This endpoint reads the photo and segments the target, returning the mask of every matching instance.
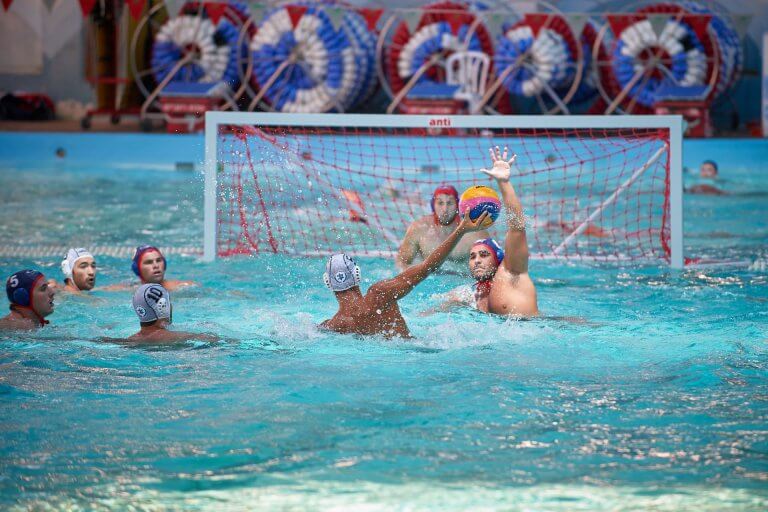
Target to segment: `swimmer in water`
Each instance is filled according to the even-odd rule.
[[[89,251],[84,248],[71,248],[67,253],[66,257],[61,263],[61,269],[64,276],[64,291],[72,293],[79,293],[82,291],[89,291],[93,289],[95,285],[96,275],[96,264],[93,256]]]
[[[476,281],[475,290],[469,300],[459,292],[450,294],[448,304],[467,303],[484,312],[519,317],[529,317],[538,316],[537,298],[535,286],[528,273],[529,252],[525,228],[525,219],[521,204],[510,181],[511,167],[515,160],[515,154],[507,161],[508,150],[505,146],[503,154],[498,147],[490,150],[493,165],[490,170],[482,169],[480,171],[496,179],[506,211],[507,230],[503,249],[493,238],[480,239],[473,244],[469,254],[469,269]]]
[[[140,331],[124,340],[105,339],[105,341],[115,341],[149,343],[172,343],[192,340],[211,341],[217,341],[216,337],[208,334],[177,331],[168,330],[168,326],[172,323],[172,307],[170,293],[160,284],[149,283],[141,285],[134,295],[132,302],[133,309],[140,321]]]
[[[713,184],[718,178],[719,169],[716,162],[712,160],[706,160],[700,165],[699,176],[705,182],[696,184],[686,188],[685,192],[693,194],[710,195],[727,195],[729,194]]]
[[[337,313],[330,319],[323,322],[321,327],[335,332],[368,335],[383,335],[387,337],[410,337],[410,332],[398,306],[398,301],[409,293],[412,289],[440,266],[466,233],[480,230],[483,223],[488,217],[489,213],[485,212],[475,220],[471,220],[468,214],[423,262],[410,267],[394,278],[377,282],[370,287],[364,296],[360,289],[360,270],[353,260],[343,253],[331,256],[327,263],[324,278],[327,287],[334,292],[339,305]]]
[[[192,281],[169,280],[165,279],[165,273],[167,269],[167,261],[158,248],[148,245],[138,246],[135,252],[132,262],[132,270],[141,280],[142,284],[150,283],[159,284],[169,291],[174,291],[184,287],[197,285]]]
[[[396,259],[396,266],[401,271],[405,269],[417,259],[423,259],[424,255],[430,254],[451,234],[459,223],[458,206],[459,199],[457,190],[453,186],[443,185],[436,188],[431,198],[430,205],[433,213],[415,220],[411,223],[401,244]],[[467,256],[472,245],[472,240],[467,238],[459,241],[456,246],[448,256],[449,260],[456,262],[463,262]],[[490,236],[486,230],[480,230],[477,235],[483,238]]]
[[[42,273],[34,270],[24,270],[11,274],[6,283],[6,291],[10,306],[10,313],[4,317],[0,319],[0,330],[32,330],[50,323],[44,319],[54,311],[54,289],[45,278]]]

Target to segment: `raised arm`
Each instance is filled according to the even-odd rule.
[[[474,220],[470,219],[469,212],[457,227],[439,246],[420,263],[410,267],[394,278],[378,282],[371,286],[366,296],[380,304],[395,302],[406,295],[418,284],[434,271],[439,268],[462,237],[468,232],[480,230],[489,213],[485,212]]]
[[[525,220],[521,204],[510,181],[511,173],[511,167],[517,156],[513,155],[507,161],[508,151],[506,146],[502,152],[497,145],[489,150],[493,164],[491,170],[481,169],[481,171],[495,179],[500,190],[505,208],[507,231],[504,245],[505,255],[503,261],[504,268],[511,273],[520,274],[528,272],[529,251],[525,229]]]
[[[409,227],[396,256],[395,262],[398,270],[403,271],[413,262],[419,253],[418,240],[419,235],[418,230],[418,222],[413,222]]]

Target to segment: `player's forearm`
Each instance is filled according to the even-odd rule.
[[[450,253],[455,247],[465,233],[459,226],[425,259],[422,264],[427,272],[430,273],[439,268],[446,259]]]
[[[499,182],[499,188],[501,192],[504,205],[507,211],[507,226],[509,229],[520,230],[521,222],[523,218],[523,210],[519,199],[511,183],[504,181],[506,182]]]

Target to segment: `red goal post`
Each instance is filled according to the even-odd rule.
[[[682,117],[673,116],[439,116],[207,112],[205,133],[204,258],[208,260],[241,254],[278,253],[301,256],[324,255],[343,250],[353,254],[386,257],[394,255],[410,221],[430,213],[429,198],[436,185],[453,184],[460,192],[469,186],[489,182],[477,169],[489,166],[488,147],[507,144],[518,156],[512,179],[528,219],[528,235],[531,257],[603,262],[665,262],[675,268],[683,268],[682,161]],[[503,237],[503,222],[498,222],[493,235]]]

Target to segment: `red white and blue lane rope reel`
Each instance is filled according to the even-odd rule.
[[[656,3],[640,8],[632,15],[607,15],[614,37],[610,66],[602,66],[601,83],[607,86],[604,91],[625,111],[636,113],[651,113],[653,105],[668,99],[667,93],[674,88],[674,99],[711,103],[737,79],[743,61],[741,44],[737,32],[729,21],[697,3],[689,1],[680,4]],[[654,27],[651,18],[667,17],[660,30]]]
[[[707,71],[707,57],[700,39],[687,23],[670,18],[663,27],[660,34],[656,34],[650,19],[641,19],[630,24],[618,35],[612,56],[613,71],[621,88],[629,88],[629,94],[640,105],[651,108],[658,100],[657,91],[663,84],[685,87],[706,85]],[[652,64],[652,59],[659,59],[657,64]],[[638,80],[637,75],[644,75]]]
[[[447,57],[452,53],[458,51],[480,51],[492,57],[493,47],[490,35],[485,27],[477,18],[470,5],[450,2],[441,2],[428,5],[421,9],[422,13],[412,34],[407,23],[404,19],[394,29],[391,39],[383,50],[384,76],[387,83],[385,88],[394,98],[415,77],[411,85],[422,84],[440,84],[445,82],[444,64]]]
[[[183,6],[178,16],[170,19],[161,27],[155,38],[152,48],[151,63],[153,76],[158,84],[167,79],[169,74],[176,69],[174,75],[170,78],[170,82],[202,83],[225,83],[233,90],[238,86],[240,73],[239,68],[242,64],[246,49],[244,45],[238,48],[239,30],[248,15],[246,5],[241,2],[232,2],[217,13],[218,19],[209,12],[209,8],[205,3],[189,2]],[[182,66],[177,65],[183,60],[188,60]]]
[[[680,5],[692,14],[711,15],[712,17],[709,26],[709,33],[712,37],[719,53],[719,68],[716,86],[712,92],[713,100],[728,90],[739,77],[743,67],[743,49],[740,37],[734,25],[728,17],[720,14],[705,6],[693,1],[685,1]]]
[[[513,97],[528,98],[538,98],[547,103],[555,102],[563,104],[570,100],[569,92],[573,87],[577,68],[584,59],[570,27],[559,14],[527,14],[520,22],[502,26],[502,33],[497,40],[495,62],[496,79],[503,79],[503,85]]]
[[[341,28],[335,27],[327,10],[339,8],[300,4],[293,4],[271,10],[260,23],[250,45],[253,68],[252,78],[257,94],[256,100],[262,100],[272,109],[283,112],[324,112],[349,110],[369,96],[375,86],[375,35],[371,34],[365,19],[354,10],[345,10],[341,18]]]

